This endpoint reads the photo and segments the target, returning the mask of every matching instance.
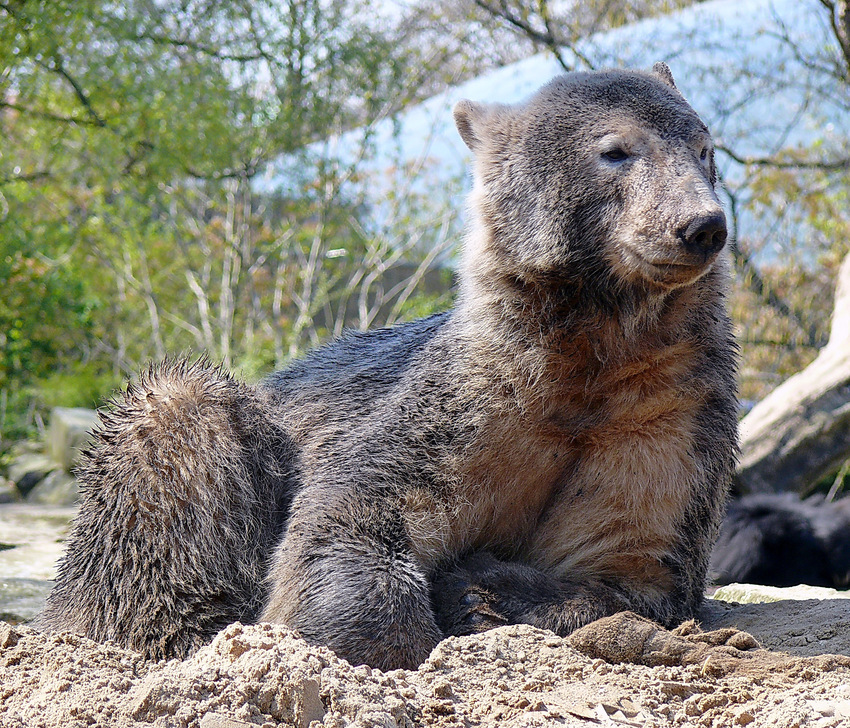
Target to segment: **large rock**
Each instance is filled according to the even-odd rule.
[[[47,454],[60,465],[63,470],[70,472],[79,460],[80,453],[90,441],[92,430],[98,422],[96,411],[83,408],[70,408],[56,407],[51,411],[49,428],[47,440]]]
[[[50,473],[60,468],[59,464],[49,456],[39,453],[24,452],[15,456],[8,468],[8,477],[15,485],[22,497],[26,497],[30,491]]]
[[[39,484],[35,486],[26,500],[31,503],[56,506],[71,506],[76,503],[79,495],[79,485],[76,479],[63,470],[56,470],[47,475]]]
[[[4,478],[0,477],[0,504],[4,504],[17,502],[21,500],[21,496],[15,484],[11,481]]]

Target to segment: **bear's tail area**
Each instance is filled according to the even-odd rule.
[[[284,527],[293,488],[293,446],[275,424],[261,393],[203,360],[168,362],[151,367],[101,414],[101,425],[77,472],[81,483],[81,506],[44,611],[33,621],[36,628],[73,631],[99,641],[110,639],[154,658],[185,656],[234,620],[253,621],[264,606],[266,565]]]

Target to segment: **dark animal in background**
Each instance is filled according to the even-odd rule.
[[[795,493],[747,495],[731,503],[712,554],[710,570],[711,579],[717,584],[748,583],[785,587],[801,584],[847,589],[850,584],[850,500],[827,502],[819,495],[802,501]]]
[[[82,504],[39,625],[118,642],[156,657],[187,654],[233,620],[284,622],[351,661],[383,668],[416,667],[443,637],[520,621],[566,634],[597,618],[628,608],[670,626],[694,615],[702,601],[711,546],[716,535],[736,454],[735,352],[726,305],[725,219],[716,195],[713,147],[707,128],[675,88],[669,69],[659,64],[652,73],[619,70],[557,77],[521,106],[461,102],[454,111],[458,130],[476,158],[458,304],[453,310],[394,328],[348,335],[252,388],[213,367],[180,363],[154,367],[106,412],[96,446],[81,469]]]

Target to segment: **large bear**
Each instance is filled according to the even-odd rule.
[[[735,350],[723,299],[727,276],[725,218],[715,192],[714,153],[708,129],[679,93],[667,67],[658,63],[651,73],[621,70],[560,75],[520,106],[460,102],[454,112],[458,131],[476,159],[457,306],[449,311],[389,329],[347,335],[252,387],[205,363],[169,363],[151,368],[104,413],[98,439],[81,468],[82,502],[53,591],[37,624],[115,641],[157,657],[187,654],[233,620],[283,622],[353,662],[384,668],[416,667],[443,637],[520,621],[565,634],[597,618],[628,609],[670,626],[695,614],[703,598],[708,560],[736,457]]]

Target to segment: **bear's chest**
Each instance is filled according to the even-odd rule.
[[[660,566],[679,537],[683,516],[703,477],[693,447],[696,406],[686,406],[679,397],[671,398],[668,406],[630,418],[613,418],[582,433],[571,448],[569,467],[551,489],[550,498],[524,543],[522,558],[540,568],[563,577],[590,574],[600,577],[618,577],[652,582],[662,578]]]
[[[458,531],[468,531],[476,546],[489,546],[517,553],[542,567],[559,572],[585,568],[596,573],[620,569],[635,556],[660,557],[674,539],[699,476],[693,445],[694,423],[703,394],[691,376],[692,352],[682,345],[607,369],[592,379],[573,377],[533,407],[494,420],[481,438],[486,442],[461,476],[458,513],[465,521]]]

